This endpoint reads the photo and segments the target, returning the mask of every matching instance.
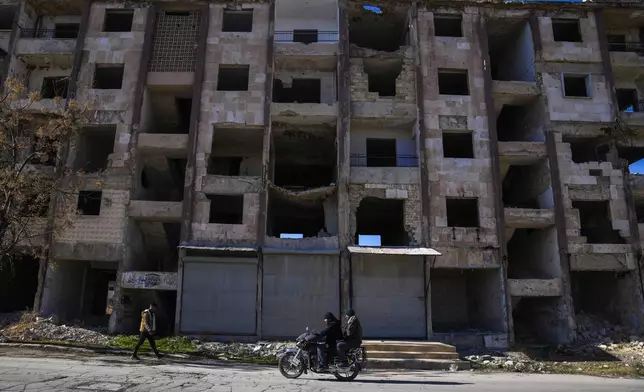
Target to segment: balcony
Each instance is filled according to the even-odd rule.
[[[561,296],[563,291],[561,279],[508,279],[508,284],[510,291],[512,297],[546,297]]]
[[[210,174],[203,177],[201,188],[202,191],[207,194],[213,194],[226,193],[235,194],[260,193],[262,189],[261,177],[255,176],[235,176],[213,175]]]
[[[498,114],[503,105],[512,105],[519,106],[526,105],[540,94],[539,88],[537,87],[536,82],[518,81],[504,81],[494,80],[492,86],[495,104],[495,108]]]
[[[9,43],[11,34],[11,30],[0,30],[0,47],[3,51],[8,52],[9,50]]]
[[[45,29],[22,29],[15,50],[16,56],[28,65],[33,66],[46,66],[71,67],[76,44],[77,30]]]
[[[505,222],[507,227],[512,228],[525,228],[532,229],[549,227],[555,224],[554,210],[544,209],[509,208],[504,208]]]
[[[273,102],[271,106],[272,121],[281,123],[297,125],[335,124],[337,117],[337,103],[332,104],[314,103],[277,103]]]
[[[609,41],[608,46],[613,67],[620,68],[636,68],[644,65],[644,43],[640,42],[622,42],[614,40],[616,41]]]
[[[134,200],[130,202],[128,209],[128,216],[136,220],[154,222],[165,222],[169,223],[174,222],[179,222],[181,217],[182,207],[182,202],[154,201]]]
[[[369,156],[362,154],[352,154],[350,160],[351,171],[350,174],[350,182],[356,184],[372,183],[389,184],[419,184],[420,180],[419,160],[417,156],[409,155],[398,155],[394,157],[387,157]]]
[[[329,57],[332,61],[338,52],[338,47],[339,35],[337,31],[296,30],[293,31],[277,31],[274,33],[275,53],[277,57],[286,56],[290,56],[300,58],[308,58],[321,60],[325,57]]]
[[[644,126],[644,100],[636,100],[638,101],[626,102],[618,102],[619,108],[623,119],[628,125],[633,126]]]
[[[188,147],[188,134],[168,134],[146,133],[142,133],[138,135],[138,142],[137,146],[139,151],[144,154],[155,155],[161,155],[173,158],[186,158]]]
[[[503,164],[514,165],[529,165],[537,163],[540,160],[547,157],[546,145],[542,142],[529,142],[519,141],[513,142],[499,142],[499,154]]]
[[[577,243],[570,243],[568,247],[570,255],[570,269],[573,271],[630,271],[635,269],[637,264],[637,260],[632,252],[632,248],[630,244],[599,244]]]

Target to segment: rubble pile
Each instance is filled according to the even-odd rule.
[[[582,342],[599,342],[603,343],[622,342],[626,342],[630,341],[632,336],[634,336],[634,332],[624,326],[613,324],[604,319],[599,318],[595,316],[583,313],[576,314],[577,334],[577,341]]]
[[[23,341],[64,341],[90,345],[109,345],[112,339],[100,332],[78,326],[61,324],[56,324],[52,318],[30,317],[23,315],[19,320],[0,330],[0,335],[7,339]]]
[[[242,343],[232,342],[228,343],[212,342],[201,342],[197,340],[191,341],[196,347],[199,352],[222,359],[238,359],[252,357],[268,359],[274,359],[277,354],[285,348],[293,346],[293,342],[269,342],[247,343]]]
[[[535,373],[536,372],[545,372],[545,367],[543,363],[516,355],[508,356],[484,355],[471,355],[465,357],[465,359],[481,367],[503,369],[510,371]]]

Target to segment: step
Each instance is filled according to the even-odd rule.
[[[457,370],[470,370],[470,362],[459,360],[448,360],[426,359],[407,359],[385,358],[377,358],[375,359],[368,359],[368,365],[367,370],[372,369],[406,369],[429,370],[451,370],[452,366],[455,365]]]
[[[406,352],[431,352],[456,353],[455,347],[447,344],[436,342],[422,342],[386,341],[363,341],[362,345],[368,352],[373,351],[383,351]]]
[[[404,359],[424,359],[447,360],[455,360],[459,359],[458,353],[446,352],[426,352],[404,351],[381,351],[367,350],[367,355],[369,359],[387,358]]]

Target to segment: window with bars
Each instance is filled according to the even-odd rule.
[[[196,63],[196,52],[200,26],[201,13],[197,10],[189,11],[158,11],[153,43],[152,54],[149,69],[150,72],[194,72]]]

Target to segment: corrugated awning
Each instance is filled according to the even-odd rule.
[[[442,254],[432,248],[418,247],[377,247],[355,246],[348,246],[347,248],[350,253],[355,254],[363,254],[386,255],[397,255],[420,256],[439,256]]]
[[[212,251],[221,252],[248,252],[257,253],[260,249],[256,247],[250,247],[238,246],[240,247],[232,246],[221,246],[211,245],[203,244],[205,245],[192,244],[188,243],[186,244],[182,244],[178,247],[179,249],[194,250]]]

